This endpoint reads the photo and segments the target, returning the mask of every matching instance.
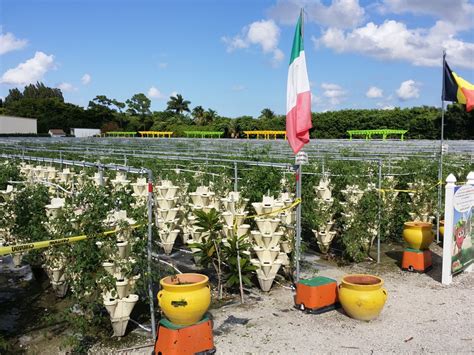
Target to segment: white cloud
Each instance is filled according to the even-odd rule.
[[[166,69],[168,67],[168,63],[166,62],[162,62],[158,63],[159,68],[162,69]]]
[[[233,91],[242,91],[246,89],[247,88],[243,85],[239,84],[238,85],[234,85],[232,88]]]
[[[340,86],[336,84],[330,83],[323,83],[322,82],[321,87],[323,90],[323,96],[328,99],[331,105],[337,105],[344,101],[346,95],[346,91]]]
[[[84,85],[88,85],[91,81],[91,79],[92,79],[90,74],[87,73],[83,75],[81,79],[81,83]]]
[[[18,50],[23,48],[27,45],[28,41],[24,39],[17,39],[12,33],[8,32],[6,33],[0,33],[0,55],[2,55],[11,51]]]
[[[429,15],[447,22],[459,29],[468,29],[474,27],[474,5],[467,0],[387,0],[383,0],[383,2],[379,7],[379,11],[384,14],[391,12],[399,14],[404,13],[411,13],[417,15]]]
[[[419,83],[415,82],[415,81],[410,79],[405,81],[401,83],[400,87],[396,91],[397,95],[400,100],[405,101],[411,99],[417,98],[420,96],[419,93]]]
[[[468,68],[474,67],[474,43],[466,42],[454,38],[455,30],[449,23],[439,21],[429,29],[410,29],[403,23],[391,20],[379,25],[370,22],[363,26],[348,32],[335,28],[328,28],[319,40],[313,39],[316,45],[322,44],[339,52],[355,52],[365,54],[376,58],[388,60],[406,60],[417,66],[436,66],[441,65],[441,55],[443,48],[447,51],[450,64]]]
[[[383,110],[394,110],[395,108],[395,106],[391,105],[384,105],[380,108]]]
[[[323,102],[322,98],[319,96],[317,96],[312,93],[311,96],[311,103],[315,105],[321,105]]]
[[[16,67],[8,70],[3,74],[0,80],[0,83],[15,85],[24,85],[36,82],[37,81],[41,81],[48,70],[54,68],[54,55],[47,55],[42,52],[36,52],[33,58],[29,59],[25,62],[21,63]]]
[[[370,87],[366,93],[366,97],[371,98],[379,98],[383,97],[383,90],[377,87],[373,86],[371,87]]]
[[[159,89],[158,89],[154,86],[152,86],[148,91],[147,97],[148,96],[149,98],[158,99],[162,99],[166,97],[161,93]]]
[[[59,84],[56,87],[60,89],[63,92],[71,92],[79,90],[70,83],[64,82]]]
[[[263,20],[259,21],[256,21],[245,27],[241,30],[241,34],[231,37],[223,36],[222,40],[227,46],[227,51],[232,52],[236,50],[250,47],[250,45],[255,45],[260,47],[265,54],[272,54],[272,64],[277,65],[284,59],[284,53],[278,48],[280,33],[280,29],[273,20]]]
[[[281,23],[289,25],[294,25],[300,13],[301,8],[304,8],[306,13],[305,20],[317,23],[324,26],[329,26],[337,28],[351,28],[360,24],[363,20],[365,16],[365,10],[360,5],[358,0],[332,0],[331,4],[326,6],[319,0],[278,0],[276,5],[267,10],[270,17]]]

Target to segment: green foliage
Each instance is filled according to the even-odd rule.
[[[368,191],[370,192],[365,192],[357,206],[354,216],[349,228],[343,232],[341,240],[344,247],[344,255],[347,259],[359,262],[365,260],[369,252],[372,240],[375,236],[370,232],[376,228],[378,215],[378,194],[374,191]]]
[[[49,239],[49,234],[45,227],[46,217],[45,207],[49,202],[48,192],[47,188],[41,185],[35,185],[31,186],[27,186],[17,194],[13,202],[13,209],[15,216],[12,232],[13,235],[19,243],[27,243],[36,242]],[[26,255],[26,260],[33,265],[40,265],[42,261],[40,252],[33,250]]]
[[[238,237],[234,235],[233,237],[227,239],[227,245],[224,243],[223,251],[227,265],[227,271],[225,274],[226,285],[230,288],[232,288],[239,285],[239,280],[238,255],[240,259],[240,267],[242,280],[243,284],[249,287],[253,286],[251,278],[257,267],[250,263],[250,257],[247,255],[242,253],[242,251],[250,249],[251,245],[247,240],[246,236]]]
[[[5,163],[0,165],[0,190],[5,190],[8,184],[8,181],[19,181],[20,179],[20,172],[18,166],[13,163],[7,162]]]
[[[282,177],[282,172],[280,169],[268,167],[252,167],[249,169],[242,169],[239,174],[241,178],[241,192],[245,198],[249,198],[250,203],[261,201],[263,196],[268,193],[271,195],[277,195],[280,190],[280,181]]]
[[[202,239],[202,243],[194,243],[189,247],[199,249],[195,254],[199,259],[200,264],[205,267],[213,266],[217,274],[218,286],[217,284],[219,299],[222,298],[222,289],[223,285],[222,280],[223,277],[222,266],[223,255],[222,250],[222,240],[221,233],[223,226],[220,220],[220,215],[218,211],[213,208],[207,213],[203,211],[193,211],[197,218],[196,226],[200,229],[197,229],[206,235]]]
[[[261,111],[261,114],[259,118],[262,119],[270,120],[274,118],[275,117],[275,113],[270,109],[268,108],[266,108]]]
[[[25,86],[23,92],[16,88],[10,90],[4,102],[4,109],[0,108],[0,112],[10,115],[37,118],[39,132],[43,133],[52,128],[61,128],[66,131],[74,127],[106,128],[114,123],[121,129],[129,131],[148,129],[174,132],[174,136],[184,136],[184,132],[198,125],[200,130],[223,131],[226,138],[242,138],[246,130],[285,130],[286,120],[285,115],[278,115],[268,108],[264,108],[257,120],[251,116],[243,116],[235,118],[220,117],[213,109],[204,110],[199,104],[192,111],[193,118],[183,115],[190,111],[190,101],[184,99],[180,94],[170,97],[166,111],[151,113],[150,108],[150,100],[143,93],[135,94],[125,103],[99,95],[90,101],[87,110],[64,101],[61,91],[56,88],[50,88],[41,83]],[[392,110],[365,109],[332,111],[321,113],[312,113],[313,127],[311,131],[311,138],[348,138],[347,129],[379,129],[384,128],[407,129],[406,138],[439,139],[441,117],[440,108],[423,106],[410,108],[396,108]],[[445,139],[472,139],[474,135],[474,111],[467,113],[464,105],[454,104],[448,106],[445,117]]]

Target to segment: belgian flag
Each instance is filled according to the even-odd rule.
[[[443,55],[443,90],[442,99],[445,101],[449,101],[461,103],[466,105],[466,111],[469,112],[474,108],[474,85],[465,80],[452,71],[446,61]]]

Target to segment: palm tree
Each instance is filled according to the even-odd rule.
[[[260,119],[271,119],[275,117],[275,116],[274,112],[270,109],[268,108],[264,108],[261,112]]]
[[[167,110],[172,111],[173,111],[177,114],[181,114],[184,112],[190,112],[189,106],[191,103],[190,101],[186,100],[183,99],[182,95],[178,94],[175,95],[177,96],[171,96],[169,101],[167,103]]]
[[[241,126],[237,119],[231,119],[229,123],[229,133],[232,139],[233,138],[239,138],[240,134],[242,130]]]
[[[203,121],[205,113],[205,111],[203,107],[201,106],[197,106],[193,109],[192,113],[192,117],[193,116],[196,123],[200,125]]]
[[[218,116],[216,111],[211,109],[208,109],[206,113],[205,111],[205,123],[207,124],[211,124]]]

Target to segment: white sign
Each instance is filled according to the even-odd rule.
[[[454,204],[454,208],[459,212],[464,213],[469,211],[474,205],[474,186],[466,185],[462,185],[455,193],[453,202]]]
[[[304,165],[309,163],[309,160],[307,154],[304,152],[301,151],[297,153],[295,157],[295,164],[298,165]]]

